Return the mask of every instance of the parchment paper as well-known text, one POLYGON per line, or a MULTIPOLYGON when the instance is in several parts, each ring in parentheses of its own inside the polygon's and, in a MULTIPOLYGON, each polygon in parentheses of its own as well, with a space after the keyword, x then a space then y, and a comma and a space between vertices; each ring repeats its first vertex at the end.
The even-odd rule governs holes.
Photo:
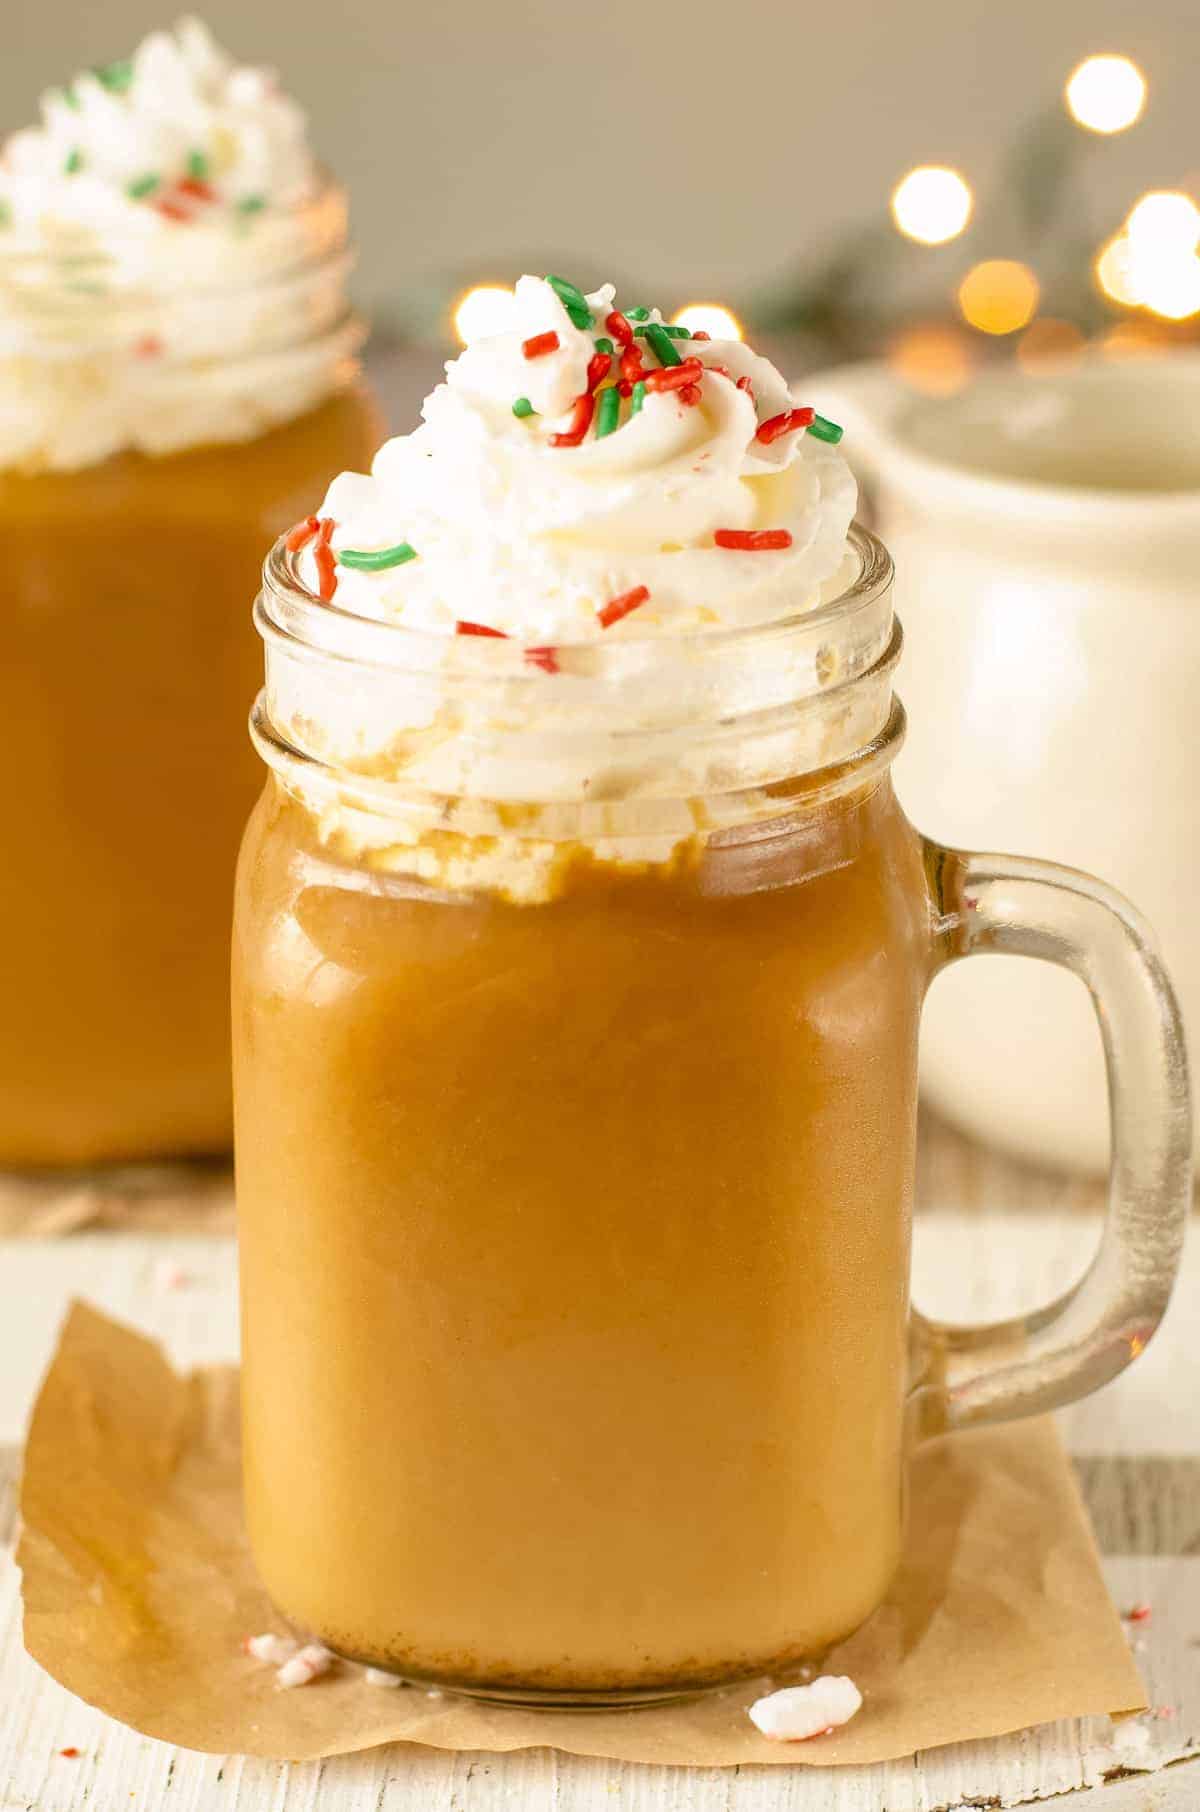
POLYGON ((888 1601, 866 1627, 832 1654, 824 1670, 851 1675, 865 1694, 865 1708, 843 1731, 802 1744, 772 1744, 752 1727, 744 1711, 766 1682, 660 1709, 605 1713, 494 1708, 463 1698, 373 1687, 348 1663, 306 1688, 284 1691, 239 1649, 244 1635, 285 1628, 259 1585, 245 1541, 240 1510, 237 1372, 229 1367, 176 1375, 157 1345, 78 1303, 71 1311, 33 1416, 22 1493, 25 1638, 29 1652, 50 1674, 90 1703, 148 1735, 201 1751, 304 1759, 400 1740, 453 1749, 502 1751, 545 1745, 583 1755, 683 1765, 869 1763, 1071 1716, 1141 1710, 1146 1702, 1121 1626, 1106 1592, 1085 1514, 1052 1426, 1047 1420, 958 1435, 929 1444, 915 1458, 908 1554, 888 1601))

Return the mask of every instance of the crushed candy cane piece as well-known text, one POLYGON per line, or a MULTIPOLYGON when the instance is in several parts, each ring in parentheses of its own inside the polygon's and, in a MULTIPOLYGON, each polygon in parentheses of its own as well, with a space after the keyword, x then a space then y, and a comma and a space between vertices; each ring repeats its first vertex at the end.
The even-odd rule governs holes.
POLYGON ((781 1689, 755 1701, 749 1708, 748 1716, 765 1737, 778 1741, 801 1741, 830 1731, 848 1722, 862 1708, 862 1694, 847 1676, 821 1676, 810 1684, 781 1689))
POLYGON ((244 1652, 261 1663, 279 1666, 289 1660, 297 1651, 300 1645, 296 1639, 270 1632, 245 1638, 242 1645, 244 1652))
POLYGON ((291 1657, 278 1671, 276 1678, 278 1686, 285 1689, 306 1685, 327 1672, 332 1664, 332 1654, 320 1644, 308 1644, 291 1657))
POLYGON ((365 1680, 368 1685, 383 1688, 401 1688, 405 1683, 401 1677, 389 1671, 369 1666, 365 1671, 365 1680))
POLYGON ((1126 1620, 1133 1623, 1140 1623, 1149 1621, 1152 1616, 1152 1609, 1150 1605, 1140 1601, 1123 1614, 1126 1620))

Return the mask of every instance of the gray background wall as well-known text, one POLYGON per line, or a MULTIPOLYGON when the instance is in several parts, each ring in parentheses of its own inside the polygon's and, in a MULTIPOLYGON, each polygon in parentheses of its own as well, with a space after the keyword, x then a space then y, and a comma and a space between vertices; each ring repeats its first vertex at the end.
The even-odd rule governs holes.
MULTIPOLYGON (((1121 49, 1143 64, 1151 85, 1149 114, 1135 133, 1095 143, 1089 182, 1116 218, 1145 186, 1175 183, 1200 170, 1200 134, 1193 128, 1200 33, 1199 0, 907 0, 811 5, 799 0, 523 0, 509 5, 490 0, 344 0, 317 8, 284 0, 207 0, 203 16, 237 55, 274 64, 309 110, 318 147, 352 187, 363 254, 362 291, 374 302, 458 272, 466 278, 501 277, 549 258, 581 275, 634 273, 668 303, 711 292, 743 296, 847 222, 881 213, 895 178, 916 161, 952 162, 983 183, 1019 122, 1058 92, 1069 68, 1090 50, 1121 49)), ((145 30, 174 16, 167 0, 105 0, 102 6, 1 0, 0 132, 29 121, 39 90, 84 65, 125 53, 145 30)), ((987 244, 974 255, 1004 255, 1004 245, 987 244)))

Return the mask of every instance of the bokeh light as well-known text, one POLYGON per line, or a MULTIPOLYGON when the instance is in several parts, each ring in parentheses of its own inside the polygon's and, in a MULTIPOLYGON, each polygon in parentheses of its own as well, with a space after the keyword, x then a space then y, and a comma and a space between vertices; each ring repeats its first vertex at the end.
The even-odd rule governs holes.
POLYGON ((1082 331, 1074 322, 1049 316, 1035 318, 1021 336, 1016 349, 1017 362, 1022 368, 1045 373, 1065 369, 1081 360, 1086 348, 1086 340, 1082 331))
POLYGON ((453 308, 453 323, 455 332, 461 344, 469 345, 478 340, 504 332, 513 324, 514 295, 511 289, 495 285, 480 285, 472 288, 463 294, 453 308))
POLYGON ((1106 135, 1126 130, 1137 122, 1144 110, 1147 88, 1145 77, 1137 65, 1126 56, 1113 54, 1090 55, 1073 71, 1066 84, 1065 97, 1068 110, 1078 124, 1093 132, 1106 135))
POLYGON ((970 326, 990 335, 1006 335, 1025 327, 1034 315, 1039 297, 1039 284, 1034 272, 1026 265, 1017 261, 998 259, 984 261, 971 268, 958 287, 958 303, 963 316, 970 326))
POLYGON ((909 171, 897 185, 891 197, 891 212, 897 228, 905 236, 922 244, 933 245, 946 243, 962 232, 971 217, 973 198, 970 186, 956 170, 940 166, 920 166, 909 171))
POLYGON ((732 311, 720 304, 706 302, 688 303, 676 312, 672 318, 673 324, 684 326, 693 334, 699 331, 707 332, 713 339, 740 340, 744 339, 744 330, 738 318, 732 311))
POLYGON ((889 368, 912 389, 933 396, 949 396, 962 388, 972 375, 977 359, 975 350, 964 331, 959 327, 939 321, 915 323, 903 329, 892 338, 885 351, 889 368))
POLYGON ((1098 286, 1109 299, 1125 307, 1141 307, 1167 321, 1185 320, 1200 312, 1200 207, 1183 191, 1152 191, 1141 197, 1130 212, 1123 230, 1101 247, 1094 268, 1098 286))

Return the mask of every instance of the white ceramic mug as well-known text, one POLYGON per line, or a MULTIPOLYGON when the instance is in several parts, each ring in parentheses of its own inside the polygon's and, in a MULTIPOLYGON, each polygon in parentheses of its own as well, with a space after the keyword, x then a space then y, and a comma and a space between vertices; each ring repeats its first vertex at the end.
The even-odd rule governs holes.
MULTIPOLYGON (((917 395, 880 364, 843 368, 802 383, 803 394, 846 426, 845 448, 896 558, 900 612, 909 638, 903 687, 912 729, 896 770, 901 797, 914 818, 943 840, 1051 855, 1100 875, 1135 898, 1156 927, 1191 1028, 1200 1022, 1200 356, 1181 355, 1124 363, 1088 362, 1057 375, 991 372, 947 399, 917 395)), ((933 1103, 970 1131, 1026 1156, 1072 1167, 1100 1169, 1108 1153, 1100 1043, 1085 992, 1058 970, 1001 957, 945 974, 931 994, 923 1025, 922 1081, 933 1103)))

